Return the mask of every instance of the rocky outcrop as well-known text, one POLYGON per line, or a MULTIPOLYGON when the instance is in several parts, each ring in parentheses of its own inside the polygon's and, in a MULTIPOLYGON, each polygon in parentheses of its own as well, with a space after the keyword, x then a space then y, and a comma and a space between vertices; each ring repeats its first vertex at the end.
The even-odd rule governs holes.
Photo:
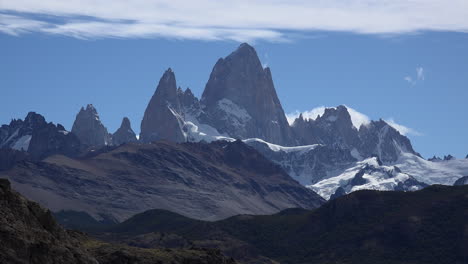
POLYGON ((122 121, 121 125, 117 131, 112 135, 112 143, 115 145, 119 145, 132 142, 136 142, 137 140, 136 135, 132 129, 131 127, 130 120, 126 117, 124 117, 122 121))
POLYGON ((83 145, 90 147, 97 147, 109 145, 111 144, 111 136, 108 132, 106 127, 102 123, 100 119, 96 109, 92 104, 88 104, 85 109, 82 107, 77 115, 75 120, 73 124, 72 131, 80 140, 83 145))
POLYGON ((145 111, 141 126, 140 140, 143 142, 149 142, 159 140, 167 140, 175 142, 185 142, 186 140, 183 131, 184 122, 181 113, 181 106, 177 90, 175 75, 170 67, 163 75, 160 80, 156 90, 149 103, 145 111))
POLYGON ((36 203, 27 200, 11 189, 9 181, 5 179, 0 179, 0 214, 0 263, 24 263, 37 264, 58 263, 97 264, 98 262, 82 249, 80 243, 69 235, 66 231, 56 224, 50 212, 42 208, 36 203))
POLYGON ((20 119, 11 121, 9 125, 3 125, 0 129, 0 148, 8 148, 28 152, 32 159, 40 159, 55 154, 63 154, 69 156, 75 156, 79 154, 81 146, 79 139, 74 134, 70 133, 60 124, 47 123, 42 115, 33 112, 29 112, 24 121, 20 119))
POLYGON ((210 119, 210 124, 220 132, 225 133, 234 138, 260 138, 272 143, 286 145, 293 144, 289 127, 282 107, 275 90, 272 79, 270 68, 263 68, 254 48, 245 43, 224 59, 219 59, 213 69, 202 96, 201 102, 210 119))

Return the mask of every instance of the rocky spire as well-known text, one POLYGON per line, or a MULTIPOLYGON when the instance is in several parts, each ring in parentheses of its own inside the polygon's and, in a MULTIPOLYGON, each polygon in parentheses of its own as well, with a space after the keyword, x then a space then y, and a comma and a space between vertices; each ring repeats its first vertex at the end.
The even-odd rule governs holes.
POLYGON ((92 104, 88 104, 85 109, 82 107, 77 115, 72 128, 72 132, 80 139, 81 143, 87 146, 99 146, 110 145, 110 135, 107 130, 107 128, 103 125, 95 108, 92 104))
POLYGON ((201 102, 207 112, 211 117, 212 125, 223 133, 228 133, 231 137, 242 138, 260 138, 272 143, 291 145, 290 129, 282 107, 275 90, 269 68, 263 68, 255 50, 252 46, 245 43, 224 59, 219 59, 213 69, 202 96, 201 102))
POLYGON ((149 142, 157 140, 167 140, 177 142, 181 142, 185 141, 185 136, 182 130, 183 124, 183 119, 181 115, 181 107, 178 95, 175 74, 170 67, 163 75, 160 80, 156 90, 149 103, 145 111, 141 126, 140 140, 144 142, 149 142))
POLYGON ((114 133, 112 137, 112 141, 114 145, 119 145, 131 142, 136 142, 137 140, 136 135, 132 129, 131 127, 130 120, 126 117, 124 117, 121 124, 120 128, 114 133))

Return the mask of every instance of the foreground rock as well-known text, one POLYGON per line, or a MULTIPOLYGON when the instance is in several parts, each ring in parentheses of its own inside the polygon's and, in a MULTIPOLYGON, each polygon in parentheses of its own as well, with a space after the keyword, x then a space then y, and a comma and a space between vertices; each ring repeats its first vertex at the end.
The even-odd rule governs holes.
POLYGON ((86 250, 82 249, 79 241, 70 236, 65 230, 56 224, 50 212, 40 207, 37 203, 31 202, 22 197, 17 193, 11 190, 10 183, 4 179, 0 179, 0 263, 35 263, 39 264, 50 263, 78 263, 83 264, 88 263, 93 264, 97 262, 86 250))
POLYGON ((67 231, 57 224, 49 211, 42 208, 36 203, 29 201, 12 190, 8 180, 0 179, 0 225, 0 263, 29 264, 54 264, 59 263, 76 264, 112 264, 116 263, 141 264, 184 264, 188 263, 199 264, 234 264, 235 261, 222 255, 219 250, 189 248, 185 249, 172 249, 158 248, 146 249, 105 243, 91 238, 84 234, 76 231, 67 231))

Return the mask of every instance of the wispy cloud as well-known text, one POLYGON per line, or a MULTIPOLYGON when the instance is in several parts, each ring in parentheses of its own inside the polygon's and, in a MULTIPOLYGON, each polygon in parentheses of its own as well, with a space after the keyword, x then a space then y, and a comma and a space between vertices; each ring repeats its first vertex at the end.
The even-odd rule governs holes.
POLYGON ((389 118, 384 120, 387 124, 396 129, 400 134, 405 135, 421 136, 422 134, 419 132, 413 129, 397 123, 395 121, 393 118, 389 118))
POLYGON ((67 1, 47 0, 3 0, 0 6, 0 32, 17 35, 29 32, 38 32, 71 36, 81 38, 140 38, 159 37, 189 39, 246 41, 259 39, 271 41, 283 41, 296 34, 311 31, 342 31, 366 34, 396 34, 427 30, 468 32, 468 2, 464 0, 443 1, 439 0, 353 0, 343 1, 339 0, 317 1, 295 0, 285 2, 274 0, 239 0, 235 1, 219 0, 201 0, 197 1, 175 0, 134 0, 130 2, 123 0, 71 0, 67 1))
POLYGON ((403 79, 409 83, 414 86, 415 85, 420 81, 424 81, 425 79, 425 75, 424 68, 422 67, 417 67, 416 69, 416 73, 415 77, 407 76, 403 79))

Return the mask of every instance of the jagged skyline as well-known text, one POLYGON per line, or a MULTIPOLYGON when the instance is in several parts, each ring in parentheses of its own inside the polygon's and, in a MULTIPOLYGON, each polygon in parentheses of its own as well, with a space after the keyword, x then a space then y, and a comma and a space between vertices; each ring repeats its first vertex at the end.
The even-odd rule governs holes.
MULTIPOLYGON (((93 42, 72 39, 54 38, 43 39, 39 36, 33 36, 39 40, 37 47, 10 64, 4 72, 10 73, 22 62, 30 62, 23 68, 31 74, 31 78, 19 78, 19 71, 2 80, 0 85, 14 87, 6 90, 7 103, 2 105, 1 123, 9 123, 10 118, 23 118, 28 111, 35 111, 44 115, 48 121, 62 124, 69 130, 77 112, 83 106, 91 102, 96 106, 103 122, 111 133, 116 131, 125 115, 129 117, 137 135, 145 107, 165 69, 172 66, 176 76, 177 84, 183 88, 189 87, 199 99, 217 58, 226 56, 240 44, 229 42, 213 42, 205 43, 186 41, 177 42, 166 40, 100 40, 93 42), (55 43, 61 43, 65 46, 77 51, 80 56, 66 55, 66 50, 51 50, 55 43), (143 45, 141 51, 126 49, 135 46, 143 45), (119 48, 104 51, 105 47, 114 45, 119 48), (57 60, 62 60, 62 69, 57 69, 57 60), (66 56, 67 60, 59 59, 60 55, 66 56), (17 104, 18 100, 24 100, 25 104, 17 104), (24 93, 33 95, 25 98, 24 93), (31 107, 25 108, 26 103, 31 107)), ((254 43, 263 65, 271 67, 275 87, 286 114, 314 109, 323 106, 334 107, 343 103, 375 120, 380 118, 404 125, 420 134, 408 134, 417 150, 425 157, 440 156, 451 154, 461 158, 466 156, 467 142, 462 136, 467 127, 465 123, 456 121, 463 119, 462 103, 465 90, 461 89, 465 77, 460 74, 452 81, 436 72, 435 65, 398 70, 394 73, 388 71, 395 66, 384 64, 380 69, 365 61, 356 61, 356 55, 349 54, 338 45, 326 48, 325 44, 333 40, 347 38, 338 34, 331 34, 322 38, 291 43, 254 43), (307 44, 313 44, 326 53, 315 62, 310 58, 319 51, 305 50, 307 44), (438 87, 444 81, 452 84, 445 93, 438 87), (329 57, 333 51, 341 51, 340 55, 329 57), (299 51, 305 53, 303 58, 297 57, 299 51), (358 67, 349 67, 351 63, 357 63, 358 67), (429 100, 433 107, 426 105, 429 100), (342 72, 347 67, 350 72, 342 72), (410 75, 411 82, 405 80, 410 75), (285 58, 290 54, 296 56, 285 58), (449 101, 451 108, 446 107, 449 101), (296 46, 299 50, 292 51, 296 46), (339 61, 346 62, 343 66, 339 61)), ((373 53, 360 48, 358 43, 375 43, 377 48, 393 50, 398 41, 409 46, 408 50, 417 49, 416 45, 426 39, 438 40, 444 34, 450 37, 445 44, 455 46, 452 40, 463 39, 459 34, 435 33, 422 36, 397 37, 393 39, 379 39, 372 37, 350 36, 352 47, 357 48, 358 54, 366 55, 365 59, 372 62, 393 62, 389 55, 374 59, 369 57, 373 53)), ((5 56, 10 62, 14 54, 20 55, 21 49, 11 49, 13 44, 24 43, 27 37, 13 37, 0 35, 13 53, 5 56)), ((399 58, 394 62, 408 64, 416 58, 405 59, 399 58)), ((449 53, 439 48, 434 51, 440 54, 449 53)), ((455 58, 448 58, 455 63, 461 63, 455 58)), ((463 71, 463 64, 454 71, 463 71)), ((445 77, 456 74, 446 72, 445 77)))

